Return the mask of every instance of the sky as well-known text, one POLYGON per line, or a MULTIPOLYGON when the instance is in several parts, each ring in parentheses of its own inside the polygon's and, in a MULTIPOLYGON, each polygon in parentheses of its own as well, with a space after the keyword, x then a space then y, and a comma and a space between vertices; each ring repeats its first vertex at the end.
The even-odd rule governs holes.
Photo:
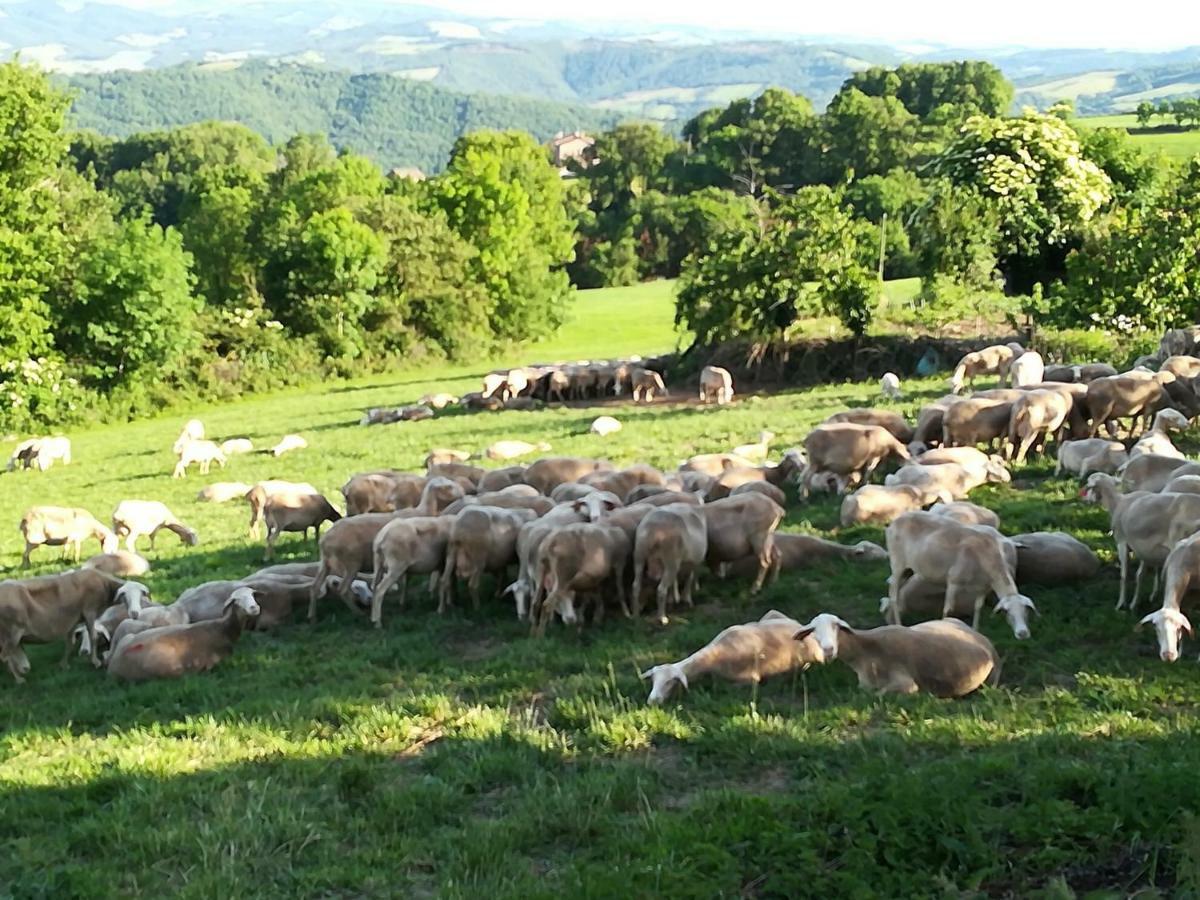
MULTIPOLYGON (((930 44, 992 48, 1012 46, 1158 50, 1200 45, 1200 3, 1195 0, 1122 0, 1002 0, 998 3, 981 3, 968 0, 860 0, 845 4, 823 0, 758 0, 744 5, 728 0, 600 0, 571 4, 554 0, 417 0, 420 4, 488 18, 618 22, 650 29, 678 24, 772 34, 784 38, 837 38, 889 44, 930 44)), ((241 5, 248 0, 102 0, 131 8, 168 12, 179 7, 216 9, 241 5)), ((290 0, 256 0, 287 7, 290 0)), ((77 7, 86 0, 66 0, 77 7)), ((372 0, 374 6, 389 0, 372 0)))

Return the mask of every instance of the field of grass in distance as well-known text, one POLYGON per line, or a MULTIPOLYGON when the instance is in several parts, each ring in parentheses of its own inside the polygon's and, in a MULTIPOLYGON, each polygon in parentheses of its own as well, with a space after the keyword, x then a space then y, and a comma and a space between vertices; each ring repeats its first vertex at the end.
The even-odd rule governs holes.
MULTIPOLYGON (((78 659, 60 671, 60 646, 30 647, 33 670, 23 687, 0 675, 0 896, 28 897, 95 895, 560 897, 697 896, 1068 896, 1103 889, 1121 897, 1149 884, 1178 897, 1198 887, 1200 731, 1196 661, 1165 665, 1129 614, 1112 611, 1117 585, 1110 567, 1088 584, 1029 589, 1040 611, 1031 641, 1015 642, 1002 620, 989 614, 983 626, 1004 657, 1002 685, 958 702, 867 694, 838 663, 752 689, 704 681, 663 709, 647 709, 638 671, 691 653, 725 627, 777 608, 802 620, 828 609, 863 627, 877 624, 887 565, 829 564, 783 577, 759 596, 705 573, 695 609, 679 610, 668 627, 613 617, 580 633, 557 626, 534 641, 505 602, 438 615, 416 579, 405 612, 388 602, 379 632, 335 602, 321 607, 318 621, 245 636, 231 659, 203 677, 133 686, 116 685, 78 659)), ((246 507, 197 504, 194 494, 206 482, 274 477, 310 481, 332 494, 352 472, 384 467, 415 468, 430 446, 478 449, 503 436, 551 442, 555 451, 672 466, 691 453, 725 449, 769 427, 785 449, 832 411, 878 401, 875 385, 846 383, 747 398, 723 409, 668 404, 441 416, 431 421, 365 428, 356 423, 364 406, 410 402, 428 390, 467 390, 476 377, 467 368, 386 377, 196 410, 216 438, 246 434, 265 447, 284 432, 301 432, 311 447, 286 457, 236 456, 224 471, 172 481, 170 447, 186 415, 74 433, 76 461, 70 467, 0 476, 0 563, 19 576, 19 513, 34 502, 84 506, 103 519, 122 498, 161 499, 202 535, 194 549, 163 536, 146 581, 162 600, 199 581, 247 574, 260 564, 262 548, 245 538, 246 507), (586 432, 600 411, 620 417, 625 430, 603 439, 586 432)), ((1041 460, 1020 471, 1013 486, 981 488, 971 498, 999 511, 1006 532, 1065 528, 1113 558, 1106 517, 1041 460)), ((792 495, 783 529, 815 532, 846 542, 883 539, 879 527, 839 528, 835 498, 801 504, 792 495)), ((642 323, 606 318, 551 356, 600 357, 642 323)), ((945 390, 939 379, 906 384, 908 414, 945 390)), ((281 559, 311 559, 313 544, 289 535, 281 541, 281 559)), ((57 571, 56 550, 42 549, 33 572, 57 571)), ((624 354, 655 349, 627 343, 624 354)))
MULTIPOLYGON (((1150 153, 1160 152, 1168 158, 1175 160, 1186 160, 1200 153, 1200 129, 1193 129, 1186 131, 1174 132, 1136 131, 1130 135, 1135 145, 1150 153)), ((1139 128, 1135 114, 1123 114, 1080 118, 1080 123, 1088 126, 1133 129, 1139 128)), ((1156 117, 1151 120, 1151 128, 1161 124, 1172 124, 1173 120, 1156 117)))

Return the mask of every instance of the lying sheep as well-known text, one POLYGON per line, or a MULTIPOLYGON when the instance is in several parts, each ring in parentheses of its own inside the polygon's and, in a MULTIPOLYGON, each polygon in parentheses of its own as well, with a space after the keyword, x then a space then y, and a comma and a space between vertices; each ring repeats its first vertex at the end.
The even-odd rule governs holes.
POLYGON ((615 418, 611 416, 600 416, 594 420, 589 428, 589 433, 601 436, 607 436, 622 430, 622 424, 615 418))
POLYGON ((1125 446, 1120 442, 1101 438, 1063 441, 1058 447, 1055 477, 1060 476, 1064 473, 1072 474, 1084 479, 1093 472, 1101 472, 1112 475, 1123 467, 1129 459, 1125 446))
POLYGON ((667 605, 678 606, 681 600, 690 608, 699 567, 704 563, 708 545, 707 522, 701 507, 684 504, 670 504, 656 509, 643 518, 637 528, 633 550, 634 576, 632 594, 634 616, 641 615, 643 585, 648 582, 657 585, 658 620, 661 625, 668 624, 667 605))
POLYGON ((652 686, 647 705, 661 705, 667 701, 677 686, 687 689, 701 675, 711 675, 735 682, 757 684, 765 679, 802 669, 821 659, 819 647, 810 635, 801 641, 793 638, 801 627, 800 623, 772 609, 757 621, 728 627, 701 649, 677 662, 653 666, 639 674, 642 680, 651 680, 652 686))
POLYGON ((199 491, 195 499, 200 502, 223 503, 242 498, 252 489, 252 485, 243 483, 218 482, 207 486, 199 491))
POLYGON ((705 493, 705 499, 710 501, 729 496, 734 489, 750 483, 765 483, 780 489, 789 481, 799 478, 805 467, 804 459, 796 450, 788 450, 778 465, 735 467, 727 469, 714 479, 705 493))
POLYGON ((516 458, 538 452, 548 452, 552 447, 546 442, 539 442, 535 444, 519 440, 502 440, 493 443, 484 450, 483 456, 490 460, 501 461, 516 458))
POLYGON ((126 583, 94 569, 81 569, 18 581, 0 581, 0 659, 18 683, 22 683, 31 665, 20 645, 24 642, 46 643, 61 640, 65 643, 63 665, 68 661, 73 647, 72 635, 77 625, 82 622, 91 643, 91 651, 95 653, 94 622, 104 610, 115 602, 117 593, 126 583))
POLYGON ((150 565, 148 561, 136 553, 122 550, 118 550, 111 553, 104 553, 93 556, 82 564, 82 568, 89 569, 95 569, 111 576, 121 578, 127 578, 141 576, 150 571, 150 565))
POLYGON ((253 442, 247 438, 234 438, 223 441, 219 446, 222 453, 227 457, 234 455, 253 453, 254 449, 253 442))
POLYGON ((834 614, 822 613, 795 632, 795 640, 814 639, 820 650, 819 663, 840 659, 856 671, 860 687, 882 693, 910 694, 923 691, 942 698, 955 698, 971 693, 985 683, 994 686, 999 680, 1000 660, 992 643, 977 631, 954 619, 925 622, 909 627, 891 625, 858 631, 834 614))
POLYGON ((286 434, 280 440, 271 450, 272 456, 279 457, 286 453, 305 448, 308 446, 307 442, 302 436, 295 434, 286 434))
POLYGON ((198 542, 198 536, 195 530, 185 525, 161 502, 140 500, 122 500, 112 514, 113 529, 118 538, 123 537, 128 551, 135 552, 138 537, 147 536, 153 549, 157 533, 164 529, 170 531, 178 536, 181 542, 189 546, 195 546, 198 542))
POLYGON ((885 486, 892 487, 907 485, 919 489, 926 500, 926 505, 939 500, 943 502, 965 499, 971 490, 982 483, 962 466, 955 463, 943 463, 935 465, 907 465, 885 478, 885 486))
POLYGON ((395 423, 401 420, 401 408, 379 407, 374 407, 367 410, 359 421, 360 425, 365 426, 389 424, 395 423))
MULTIPOLYGON (((861 541, 852 545, 845 545, 810 535, 776 532, 772 538, 771 568, 780 571, 796 571, 833 560, 858 562, 867 561, 886 561, 887 553, 883 547, 868 541, 861 541)), ((724 574, 740 577, 753 577, 759 570, 759 561, 755 556, 729 562, 725 567, 724 574)))
POLYGON ((267 527, 266 547, 263 559, 273 559, 275 545, 282 532, 300 532, 306 540, 308 528, 314 528, 314 538, 319 541, 321 526, 325 521, 336 522, 342 518, 341 513, 322 495, 308 491, 296 491, 292 492, 276 491, 267 497, 263 509, 263 518, 267 527))
POLYGON ((928 497, 923 489, 915 485, 902 484, 890 486, 865 485, 843 499, 840 514, 840 524, 844 527, 863 524, 887 524, 905 512, 922 509, 935 498, 928 497))
POLYGON ((944 447, 923 452, 911 461, 918 465, 929 466, 953 463, 963 468, 977 484, 992 483, 1011 483, 1011 475, 1003 458, 995 454, 986 454, 973 447, 944 447))
POLYGON ((223 469, 227 459, 216 443, 208 440, 188 440, 181 444, 177 444, 176 454, 178 458, 172 474, 174 478, 184 477, 188 468, 194 464, 198 464, 201 474, 207 474, 212 463, 215 462, 223 469))
POLYGON ((896 374, 891 372, 887 372, 880 378, 880 388, 882 396, 888 400, 899 400, 903 399, 900 380, 896 374))
POLYGON ((999 516, 991 510, 968 501, 956 501, 952 502, 939 502, 929 508, 929 512, 950 518, 964 525, 984 525, 998 530, 1000 525, 999 516))
POLYGON ((258 616, 260 609, 250 588, 241 588, 231 593, 223 616, 217 619, 151 629, 124 639, 113 648, 106 663, 109 676, 131 681, 177 677, 194 672, 207 671, 231 655, 235 644, 250 621, 258 616))
POLYGON ((452 395, 444 392, 442 393, 426 394, 417 401, 419 405, 430 407, 436 410, 440 410, 458 403, 460 399, 452 395))
POLYGON ((755 443, 737 446, 732 449, 731 454, 742 458, 751 460, 757 463, 763 463, 767 457, 771 440, 775 437, 774 433, 764 429, 759 435, 759 440, 755 443))
POLYGON ((118 537, 84 509, 47 506, 36 506, 25 511, 19 525, 25 544, 22 560, 22 568, 29 567, 31 551, 40 546, 62 546, 64 559, 69 555, 76 562, 80 560, 82 543, 91 537, 100 542, 103 553, 112 553, 118 549, 118 537))
POLYGON ((1017 548, 1017 563, 1016 580, 1019 585, 1032 584, 1050 585, 1075 584, 1092 578, 1099 572, 1101 564, 1095 553, 1072 535, 1061 532, 1034 532, 1014 535, 1010 539, 1017 548))
POLYGON ((699 377, 699 399, 701 403, 715 402, 719 405, 729 404, 732 400, 734 395, 732 377, 728 370, 717 366, 707 365, 701 371, 699 377))
POLYGON ((467 451, 445 448, 436 448, 429 451, 424 460, 424 465, 427 471, 436 466, 460 464, 466 463, 472 455, 467 451))

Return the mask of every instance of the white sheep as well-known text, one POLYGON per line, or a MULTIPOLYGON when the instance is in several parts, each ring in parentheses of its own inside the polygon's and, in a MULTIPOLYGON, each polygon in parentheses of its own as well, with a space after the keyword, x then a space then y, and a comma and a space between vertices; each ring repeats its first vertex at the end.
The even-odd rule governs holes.
POLYGON ((178 456, 181 452, 183 446, 190 441, 194 441, 203 440, 205 436, 205 428, 202 422, 197 419, 193 419, 186 422, 180 434, 173 445, 173 453, 178 456))
POLYGON ((178 459, 172 477, 177 478, 184 477, 187 468, 194 464, 198 464, 201 474, 207 474, 212 463, 216 462, 221 468, 225 466, 226 458, 216 443, 209 440, 197 440, 191 439, 182 444, 176 443, 178 459))
POLYGON ((898 376, 891 372, 887 372, 880 378, 880 386, 882 394, 886 400, 898 400, 903 399, 900 380, 898 376))
POLYGON ((622 429, 622 425, 616 418, 609 416, 600 416, 593 421, 588 432, 601 436, 606 436, 617 432, 622 429))
POLYGON ((227 456, 252 453, 254 450, 253 442, 247 438, 234 438, 223 441, 220 445, 221 452, 227 456))
POLYGON ((182 523, 169 509, 166 505, 158 501, 134 500, 122 500, 112 514, 113 530, 120 537, 124 537, 127 551, 134 552, 137 538, 148 535, 152 550, 157 533, 161 530, 166 529, 176 534, 185 545, 194 546, 199 542, 197 532, 182 523))
POLYGON ((289 434, 282 437, 278 443, 273 447, 271 451, 274 456, 278 457, 290 451, 306 448, 308 445, 306 440, 298 434, 289 434))

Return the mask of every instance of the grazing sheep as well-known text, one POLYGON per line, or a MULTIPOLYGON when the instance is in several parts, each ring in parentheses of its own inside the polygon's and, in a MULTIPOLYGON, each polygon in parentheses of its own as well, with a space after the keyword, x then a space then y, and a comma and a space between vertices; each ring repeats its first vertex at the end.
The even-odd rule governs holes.
POLYGON ((500 461, 512 459, 538 452, 546 452, 552 449, 548 443, 542 442, 535 444, 519 440, 502 440, 493 443, 486 448, 483 454, 486 458, 495 461, 500 461))
MULTIPOLYGON (((15 581, 0 581, 0 661, 6 665, 16 682, 21 683, 31 667, 21 645, 25 641, 44 643, 60 640, 65 642, 64 665, 68 662, 73 646, 72 635, 80 621, 84 624, 91 651, 95 655, 94 622, 105 609, 116 602, 117 592, 127 583, 94 569, 78 569, 56 574, 15 581)), ((138 585, 131 589, 148 595, 144 586, 138 585)))
POLYGON ((150 629, 123 639, 113 648, 106 663, 109 676, 131 681, 177 677, 194 672, 207 671, 231 655, 235 644, 250 621, 259 615, 260 608, 251 589, 243 587, 231 592, 222 618, 150 629))
POLYGON ((1009 366, 1008 373, 1011 377, 1013 388, 1019 388, 1042 382, 1044 377, 1044 362, 1041 356, 1036 351, 1026 350, 1012 361, 1009 366))
POLYGON ((759 440, 755 443, 737 446, 732 449, 731 455, 750 460, 756 463, 761 463, 766 460, 770 443, 776 435, 772 431, 764 430, 759 433, 759 440))
POLYGON ((32 550, 40 546, 63 546, 63 557, 71 556, 76 563, 80 560, 82 542, 92 537, 100 542, 103 553, 112 553, 118 549, 118 539, 116 535, 85 510, 78 508, 67 508, 48 506, 36 506, 25 511, 18 526, 25 542, 21 568, 28 568, 32 550))
POLYGON ((891 372, 887 372, 880 378, 880 387, 883 397, 888 400, 902 400, 904 395, 901 390, 901 385, 899 377, 895 374, 891 372))
POLYGON ((1182 474, 1200 474, 1200 464, 1189 463, 1185 460, 1174 457, 1161 457, 1155 454, 1143 454, 1129 460, 1117 472, 1120 476, 1120 486, 1125 492, 1144 491, 1156 492, 1161 490, 1167 482, 1182 474))
POLYGON ((345 501, 347 517, 366 513, 389 512, 414 506, 418 503, 427 481, 425 477, 388 470, 355 474, 340 488, 345 501))
POLYGON ((200 502, 225 503, 237 499, 243 499, 248 492, 252 489, 252 485, 243 483, 218 482, 207 486, 197 493, 196 500, 200 502))
POLYGON ((1145 454, 1152 454, 1162 457, 1170 457, 1180 459, 1187 459, 1173 444, 1169 436, 1169 431, 1185 431, 1189 425, 1188 419, 1177 410, 1168 408, 1159 411, 1155 414, 1152 428, 1144 433, 1129 451, 1130 458, 1145 454))
POLYGON ((7 468, 11 473, 19 464, 26 470, 36 467, 40 471, 47 471, 56 460, 61 460, 65 466, 71 463, 71 445, 69 439, 62 437, 43 437, 29 439, 18 444, 10 457, 7 468))
POLYGON ((723 405, 731 402, 734 396, 732 377, 728 370, 721 367, 708 365, 702 369, 699 378, 699 399, 701 403, 707 403, 715 401, 718 405, 723 405))
POLYGON ((173 452, 177 457, 181 453, 184 445, 191 441, 199 441, 204 439, 205 435, 205 428, 202 422, 197 419, 190 419, 184 426, 173 445, 173 452))
POLYGON ((225 440, 219 445, 222 453, 227 457, 235 455, 252 453, 254 450, 253 442, 247 438, 234 438, 225 440))
MULTIPOLYGON (((1042 446, 1052 436, 1059 442, 1073 405, 1070 398, 1057 390, 1030 390, 1011 405, 1008 436, 1010 450, 1016 448, 1015 461, 1018 465, 1024 463, 1028 452, 1036 443, 1042 446)), ((1018 359, 1014 366, 1035 355, 1031 351, 1018 359)))
POLYGON ((947 447, 973 447, 981 443, 991 448, 995 445, 1003 449, 1008 435, 1013 405, 1025 392, 1013 392, 1013 397, 998 397, 979 394, 967 399, 961 399, 949 405, 944 411, 942 442, 947 447))
POLYGON ((603 520, 596 522, 565 524, 550 533, 540 544, 535 568, 546 595, 539 605, 536 598, 530 612, 532 636, 542 637, 550 620, 556 612, 567 625, 582 624, 582 616, 575 606, 576 596, 581 593, 602 592, 597 600, 594 618, 598 622, 603 616, 604 599, 611 592, 615 595, 623 613, 628 617, 630 613, 625 597, 625 572, 633 544, 625 530, 603 520))
POLYGON ((997 374, 1000 378, 1000 385, 1003 386, 1009 369, 1013 362, 1023 351, 1015 352, 1014 347, 1019 349, 1019 345, 1010 344, 1006 345, 994 345, 966 354, 957 365, 950 380, 951 393, 957 394, 961 392, 965 384, 973 388, 974 378, 984 374, 997 374))
POLYGON ((801 627, 800 622, 771 609, 760 620, 726 628, 701 649, 677 662, 653 666, 641 673, 640 678, 653 683, 647 705, 661 705, 668 700, 677 685, 686 690, 699 676, 709 674, 738 683, 758 684, 764 679, 793 672, 821 660, 819 647, 811 636, 803 640, 795 640, 794 636, 801 627))
POLYGON ((300 532, 306 540, 308 528, 314 528, 314 538, 319 540, 322 522, 337 522, 342 518, 341 513, 322 495, 305 490, 291 492, 278 490, 267 497, 263 509, 263 518, 267 527, 266 547, 263 559, 268 560, 274 558, 274 549, 280 534, 284 532, 300 532))
POLYGON ((124 537, 126 548, 131 552, 135 551, 137 538, 148 535, 153 550, 156 534, 164 528, 177 535, 184 544, 195 546, 198 542, 198 536, 195 530, 188 527, 178 520, 165 504, 157 501, 131 500, 122 500, 112 514, 113 530, 118 537, 124 537))
POLYGON ((304 449, 308 446, 307 441, 299 435, 295 434, 286 434, 280 440, 271 450, 272 456, 279 457, 288 452, 300 449, 304 449))
MULTIPOLYGON (((784 491, 779 487, 768 481, 747 481, 729 490, 728 496, 738 496, 749 493, 755 493, 764 495, 782 507, 786 507, 787 500, 784 491)), ((668 494, 672 495, 674 502, 684 502, 699 505, 705 502, 704 497, 692 493, 668 491, 668 494)), ((671 501, 662 500, 655 505, 671 501)))
POLYGON ((111 576, 121 578, 127 578, 141 576, 150 571, 150 565, 148 561, 136 553, 122 550, 118 550, 111 553, 103 553, 91 557, 82 564, 82 568, 89 569, 95 569, 111 576))
POLYGON ((985 683, 995 686, 999 678, 1000 660, 993 645, 987 638, 958 620, 948 619, 925 622, 909 627, 890 625, 858 631, 836 615, 823 613, 795 632, 796 641, 814 638, 821 652, 820 661, 840 659, 856 671, 860 687, 882 693, 910 694, 923 691, 942 698, 956 698, 971 693, 985 683))
POLYGON ((601 436, 607 436, 622 430, 622 424, 615 418, 611 416, 600 416, 593 421, 588 432, 601 436))
POLYGON ((1155 628, 1159 645, 1160 657, 1164 662, 1173 662, 1178 659, 1181 633, 1185 631, 1190 636, 1194 633, 1189 620, 1179 609, 1165 606, 1148 614, 1141 619, 1136 627, 1140 628, 1147 624, 1152 624, 1155 628))
POLYGON ((1093 472, 1101 472, 1112 475, 1119 471, 1128 461, 1128 454, 1123 444, 1119 442, 1101 438, 1063 441, 1058 447, 1055 476, 1061 476, 1064 472, 1085 478, 1093 472))
POLYGON ((404 609, 409 574, 439 575, 444 566, 446 549, 454 519, 448 516, 396 519, 386 524, 376 536, 373 542, 374 574, 372 585, 371 621, 376 628, 382 627, 382 603, 387 592, 396 584, 400 585, 399 609, 404 609))
POLYGON ((906 444, 914 439, 914 431, 903 415, 895 411, 871 408, 854 408, 830 415, 820 424, 836 424, 847 423, 861 425, 871 425, 881 427, 889 431, 899 441, 906 444))
POLYGON ((1106 427, 1111 437, 1115 436, 1117 419, 1132 418, 1130 431, 1132 435, 1139 418, 1155 412, 1164 404, 1165 392, 1161 383, 1147 373, 1129 372, 1124 374, 1098 378, 1089 383, 1086 404, 1090 414, 1089 437, 1096 437, 1101 426, 1106 427))
POLYGON ((892 486, 865 485, 844 498, 840 512, 840 524, 845 527, 861 524, 887 524, 905 512, 922 509, 936 498, 928 497, 923 489, 913 485, 904 484, 892 486))
POLYGON ((632 394, 633 402, 650 402, 659 397, 667 397, 667 391, 663 378, 658 372, 640 367, 631 370, 632 394))
POLYGON ((694 455, 681 463, 678 468, 681 473, 688 472, 699 473, 715 478, 727 469, 734 468, 749 468, 754 466, 754 461, 728 453, 710 453, 694 455))
POLYGON ((785 509, 761 494, 744 494, 707 503, 700 507, 705 516, 708 538, 706 561, 715 572, 722 564, 735 562, 750 556, 758 560, 758 568, 750 593, 758 593, 770 571, 773 579, 779 574, 780 558, 773 550, 775 532, 785 513, 785 509))
POLYGON ((1200 587, 1200 535, 1193 535, 1176 544, 1168 556, 1164 566, 1164 596, 1162 608, 1142 618, 1137 627, 1153 623, 1157 634, 1161 659, 1166 662, 1175 662, 1179 656, 1180 631, 1192 634, 1192 626, 1182 611, 1183 602, 1188 593, 1200 587))
POLYGON ((212 463, 216 462, 223 469, 227 459, 216 443, 208 440, 190 440, 178 445, 177 453, 178 459, 171 476, 177 478, 184 477, 187 469, 193 464, 198 464, 201 474, 207 474, 212 463))
POLYGON ((1000 525, 999 516, 991 510, 968 501, 955 501, 951 502, 939 502, 929 508, 929 512, 948 517, 964 525, 984 525, 998 530, 1000 525))
POLYGON ((533 462, 523 471, 521 480, 534 487, 541 493, 548 496, 559 484, 572 481, 579 481, 594 473, 613 472, 613 465, 606 460, 570 457, 547 457, 533 462))
POLYGON ((1162 493, 1200 493, 1200 475, 1194 474, 1186 474, 1173 477, 1162 489, 1162 493))
MULTIPOLYGON (((520 464, 487 471, 482 475, 477 483, 477 493, 497 492, 511 486, 525 483, 526 466, 520 464)), ((549 493, 537 488, 542 493, 549 493)))
POLYGON ((645 581, 657 584, 658 622, 663 625, 668 624, 667 607, 680 605, 682 583, 682 599, 690 608, 699 567, 704 563, 708 545, 707 523, 702 507, 685 504, 670 504, 658 508, 644 517, 637 527, 634 544, 634 576, 632 594, 632 611, 635 616, 641 615, 643 585, 645 581))
POLYGON ((296 483, 279 480, 258 481, 242 495, 250 507, 250 518, 248 528, 248 535, 257 541, 259 534, 259 525, 263 520, 265 508, 269 497, 277 493, 290 496, 305 494, 320 495, 318 489, 309 483, 296 483))
POLYGON ((801 492, 806 498, 812 489, 814 481, 828 473, 835 476, 839 492, 844 493, 851 487, 869 481, 871 475, 881 462, 892 456, 905 460, 911 459, 908 450, 887 429, 874 425, 860 425, 849 423, 819 425, 803 441, 808 461, 801 475, 801 492))
POLYGON ((1099 572, 1101 565, 1095 553, 1087 546, 1071 535, 1061 532, 1035 532, 1013 535, 1010 539, 1017 548, 1017 565, 1016 578, 1018 585, 1033 584, 1049 585, 1075 584, 1093 577, 1099 572))
POLYGON ((453 522, 447 544, 445 563, 439 585, 440 594, 438 612, 444 614, 457 594, 457 580, 461 577, 467 580, 474 609, 479 607, 481 577, 486 572, 494 573, 502 577, 508 566, 516 561, 516 545, 521 526, 537 517, 535 511, 528 509, 512 509, 487 506, 472 506, 464 509, 453 522))

